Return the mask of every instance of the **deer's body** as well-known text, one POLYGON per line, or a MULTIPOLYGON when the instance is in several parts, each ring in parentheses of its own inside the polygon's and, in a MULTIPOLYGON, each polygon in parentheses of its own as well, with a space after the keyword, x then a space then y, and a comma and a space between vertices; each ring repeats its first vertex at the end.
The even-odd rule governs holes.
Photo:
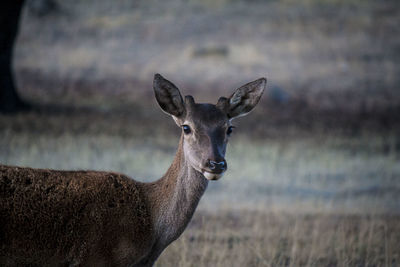
POLYGON ((22 266, 29 263, 35 266, 65 266, 79 264, 86 266, 102 266, 107 265, 126 266, 135 259, 149 252, 152 240, 151 214, 144 198, 142 185, 120 174, 101 172, 77 172, 45 170, 0 166, 0 188, 1 192, 0 225, 0 262, 6 265, 15 266, 22 266))
POLYGON ((20 266, 27 263, 42 265, 44 260, 50 266, 80 265, 87 266, 110 266, 151 265, 166 246, 181 234, 190 220, 198 203, 208 184, 208 180, 199 178, 200 174, 185 164, 182 154, 182 143, 181 141, 176 156, 166 174, 158 181, 151 183, 140 183, 120 173, 85 171, 62 171, 0 166, 0 193, 1 197, 0 212, 0 262, 13 266, 20 266))
MULTIPOLYGON (((223 158, 227 141, 226 130, 229 126, 229 114, 226 110, 227 99, 223 98, 217 106, 209 104, 195 104, 190 96, 184 104, 175 86, 161 77, 156 76, 155 81, 156 97, 162 109, 173 116, 178 125, 183 125, 183 131, 176 155, 171 166, 162 178, 153 183, 140 183, 120 173, 87 171, 58 171, 4 166, 0 165, 0 266, 152 266, 163 250, 183 232, 190 220, 210 180, 218 180, 226 169, 226 163, 223 158), (188 125, 194 129, 187 132, 188 125)), ((263 88, 266 84, 257 83, 263 88)))

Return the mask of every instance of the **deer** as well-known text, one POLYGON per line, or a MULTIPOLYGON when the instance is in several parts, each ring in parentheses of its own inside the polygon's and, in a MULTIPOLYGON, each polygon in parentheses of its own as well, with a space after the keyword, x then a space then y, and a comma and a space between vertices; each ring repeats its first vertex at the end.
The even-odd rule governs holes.
POLYGON ((254 109, 263 94, 266 84, 266 78, 261 78, 240 87, 228 98, 221 96, 216 104, 196 103, 193 97, 188 95, 183 98, 177 87, 159 74, 155 74, 153 84, 156 101, 164 112, 171 116, 175 122, 182 130, 176 154, 170 167, 161 178, 153 182, 139 182, 121 173, 100 171, 73 171, 41 169, 0 165, 0 266, 153 266, 163 250, 180 236, 190 221, 200 200, 210 181, 219 180, 227 170, 225 156, 228 140, 234 128, 231 120, 245 115, 254 109))

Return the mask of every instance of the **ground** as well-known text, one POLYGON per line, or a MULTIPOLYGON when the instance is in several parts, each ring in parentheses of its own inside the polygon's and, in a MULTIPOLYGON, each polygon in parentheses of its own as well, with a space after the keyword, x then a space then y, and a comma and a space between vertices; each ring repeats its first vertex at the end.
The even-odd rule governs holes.
MULTIPOLYGON (((239 127, 231 138, 227 153, 228 171, 220 181, 211 182, 188 228, 180 239, 167 248, 160 258, 157 266, 280 266, 298 265, 321 266, 366 266, 397 265, 399 261, 400 189, 400 152, 398 134, 364 132, 352 135, 293 129, 284 131, 278 128, 270 129, 270 135, 262 138, 239 127)), ((180 130, 169 117, 163 114, 154 103, 152 108, 156 114, 151 122, 139 121, 125 113, 105 113, 89 111, 58 111, 51 114, 35 112, 13 116, 0 116, 0 124, 4 126, 0 131, 0 162, 13 165, 59 169, 82 169, 111 170, 125 173, 141 181, 152 181, 160 177, 165 172, 172 160, 177 147, 180 130)))
POLYGON ((57 12, 37 18, 26 9, 15 55, 15 68, 21 96, 37 106, 33 111, 14 115, 0 115, 0 163, 41 168, 113 170, 125 173, 140 181, 154 181, 162 175, 172 161, 181 131, 157 106, 152 91, 153 74, 159 72, 172 81, 186 94, 193 94, 196 100, 215 103, 220 95, 228 96, 237 86, 265 75, 268 79, 268 86, 261 102, 254 112, 233 122, 237 127, 229 143, 227 157, 229 169, 221 180, 211 183, 202 199, 191 223, 181 238, 171 245, 159 258, 158 266, 393 266, 399 265, 400 229, 400 94, 399 21, 400 5, 395 1, 343 1, 339 0, 261 1, 220 0, 216 1, 121 1, 117 4, 108 0, 60 2, 57 12))

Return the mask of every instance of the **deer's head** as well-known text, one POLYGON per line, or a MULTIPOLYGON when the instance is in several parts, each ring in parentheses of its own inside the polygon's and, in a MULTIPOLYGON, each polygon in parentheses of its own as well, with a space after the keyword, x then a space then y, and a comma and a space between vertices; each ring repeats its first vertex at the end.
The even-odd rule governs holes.
POLYGON ((216 105, 212 104, 196 103, 192 96, 187 96, 183 99, 178 88, 171 82, 163 78, 160 74, 155 74, 153 85, 157 101, 163 111, 172 116, 177 125, 182 128, 183 134, 183 148, 185 157, 189 164, 196 170, 200 172, 209 180, 218 180, 227 169, 227 164, 225 160, 225 155, 227 143, 234 127, 231 123, 233 119, 247 114, 256 106, 260 99, 266 85, 266 79, 262 78, 246 84, 239 88, 228 98, 220 97, 216 105))

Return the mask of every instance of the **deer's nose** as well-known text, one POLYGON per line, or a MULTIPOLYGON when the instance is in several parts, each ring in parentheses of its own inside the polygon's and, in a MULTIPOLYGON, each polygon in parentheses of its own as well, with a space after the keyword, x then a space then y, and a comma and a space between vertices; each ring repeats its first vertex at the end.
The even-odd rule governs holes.
POLYGON ((216 173, 220 173, 224 172, 227 168, 227 164, 225 160, 216 161, 209 159, 207 161, 207 166, 212 172, 216 173))

